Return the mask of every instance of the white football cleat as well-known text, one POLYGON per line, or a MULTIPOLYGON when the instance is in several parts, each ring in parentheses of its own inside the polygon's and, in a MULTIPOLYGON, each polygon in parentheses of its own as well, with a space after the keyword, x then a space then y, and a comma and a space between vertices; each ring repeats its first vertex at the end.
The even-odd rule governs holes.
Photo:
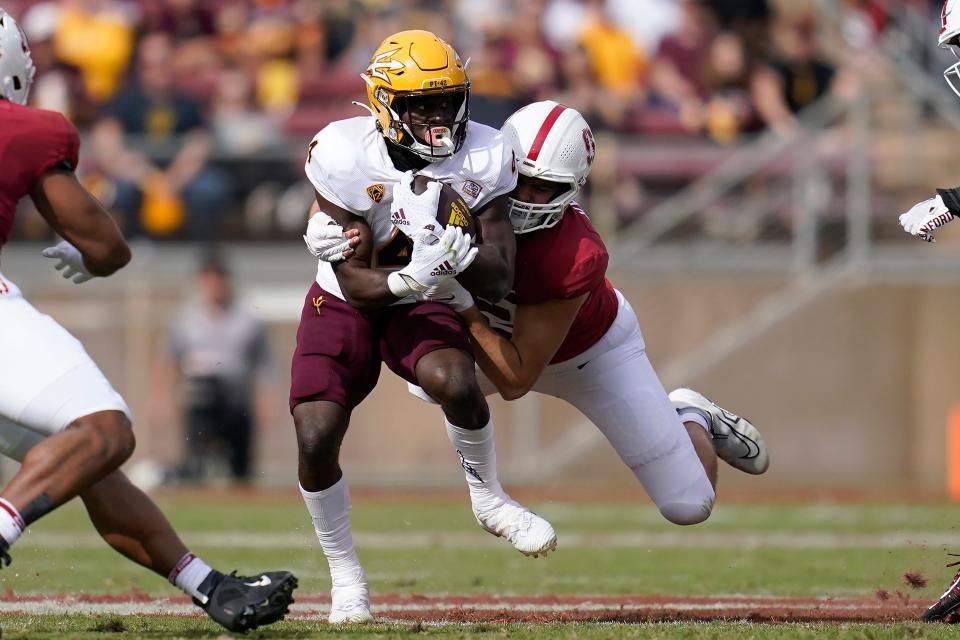
POLYGON ((485 530, 499 537, 505 538, 519 551, 525 555, 536 557, 547 554, 557 547, 557 536, 551 524, 541 517, 508 498, 495 498, 499 504, 490 508, 480 509, 474 506, 474 514, 480 526, 485 530))
POLYGON ((719 457, 732 466, 744 472, 757 475, 765 472, 769 466, 769 454, 762 437, 757 429, 747 420, 718 406, 701 394, 689 388, 678 388, 669 393, 669 399, 677 410, 693 409, 708 421, 714 446, 719 457))
POLYGON ((365 583, 346 587, 334 587, 331 591, 331 607, 328 622, 334 624, 353 624, 373 622, 373 617, 370 611, 369 598, 367 585, 365 583))

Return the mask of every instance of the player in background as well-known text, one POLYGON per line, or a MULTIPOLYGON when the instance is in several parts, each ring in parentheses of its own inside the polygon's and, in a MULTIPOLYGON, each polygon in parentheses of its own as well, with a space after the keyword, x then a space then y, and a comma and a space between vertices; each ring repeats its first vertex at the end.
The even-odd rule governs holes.
MULTIPOLYGON (((746 420, 721 408, 693 390, 680 388, 667 395, 648 359, 638 321, 629 303, 606 279, 608 256, 605 245, 574 198, 586 181, 595 153, 594 137, 585 119, 575 110, 550 100, 524 106, 507 120, 501 131, 514 144, 520 176, 518 186, 510 195, 510 219, 517 238, 517 261, 512 291, 497 304, 478 297, 476 306, 468 292, 454 283, 444 286, 443 295, 455 294, 453 304, 467 323, 481 373, 481 386, 486 393, 498 392, 509 401, 534 391, 561 398, 577 408, 598 427, 642 485, 667 520, 686 526, 707 520, 714 504, 718 456, 739 470, 756 475, 768 470, 769 456, 759 432, 746 420)), ((331 230, 325 246, 332 254, 359 249, 354 238, 337 237, 331 230)), ((430 393, 411 385, 411 391, 428 402, 430 393)))
MULTIPOLYGON (((271 572, 249 577, 221 574, 188 551, 159 509, 117 469, 135 449, 129 409, 76 339, 49 317, 38 312, 22 295, 16 284, 0 275, 0 452, 21 462, 21 468, 0 493, 0 566, 11 563, 11 548, 28 525, 78 495, 96 528, 107 543, 124 556, 170 580, 208 613, 210 617, 231 631, 245 631, 283 618, 291 601, 296 579, 289 572, 271 572)), ((75 284, 110 275, 130 262, 130 249, 112 218, 78 181, 74 173, 78 160, 79 140, 77 131, 60 114, 24 106, 35 71, 24 34, 12 18, 0 8, 0 168, 0 247, 9 239, 17 202, 28 194, 49 224, 65 240, 43 252, 75 284)))
MULTIPOLYGON (((469 120, 469 81, 455 49, 428 31, 403 31, 387 37, 373 55, 362 79, 367 83, 370 115, 333 122, 318 133, 309 145, 305 171, 315 189, 318 212, 308 224, 306 243, 323 236, 332 217, 337 236, 349 229, 355 245, 348 258, 334 265, 320 260, 315 281, 305 299, 293 358, 290 403, 298 440, 300 488, 332 575, 330 622, 363 622, 371 620, 367 581, 351 538, 348 484, 339 464, 339 451, 352 411, 375 388, 382 362, 408 382, 422 387, 442 405, 448 435, 459 455, 469 487, 473 511, 481 527, 508 540, 525 555, 540 555, 554 549, 557 539, 550 524, 510 499, 497 480, 492 420, 477 380, 470 342, 462 318, 446 304, 422 300, 458 276, 474 292, 496 301, 508 292, 513 275, 515 241, 507 213, 507 196, 518 179, 510 145, 497 130, 469 120), (475 216, 484 242, 476 248, 455 224, 443 225, 436 220, 440 184, 432 181, 422 195, 412 193, 412 170, 444 181, 460 193, 475 216)), ((319 258, 325 250, 310 247, 319 258)))
MULTIPOLYGON (((935 242, 935 231, 960 216, 960 187, 946 189, 938 188, 934 196, 915 205, 907 212, 899 216, 899 222, 905 231, 926 242, 935 242)), ((960 622, 960 618, 955 611, 960 607, 960 572, 959 570, 943 595, 924 612, 922 620, 926 622, 960 622)), ((945 0, 941 13, 941 25, 938 41, 940 47, 949 50, 960 59, 960 0, 945 0)), ((944 70, 944 78, 954 92, 960 97, 960 61, 944 70)), ((950 563, 948 568, 959 563, 950 563)))

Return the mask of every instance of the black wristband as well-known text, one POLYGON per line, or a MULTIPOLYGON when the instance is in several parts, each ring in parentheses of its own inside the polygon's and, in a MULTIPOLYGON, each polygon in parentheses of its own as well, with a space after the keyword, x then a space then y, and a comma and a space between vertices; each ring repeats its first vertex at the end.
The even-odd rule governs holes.
POLYGON ((936 191, 943 201, 945 206, 954 217, 960 216, 960 187, 957 188, 945 189, 938 188, 936 191))

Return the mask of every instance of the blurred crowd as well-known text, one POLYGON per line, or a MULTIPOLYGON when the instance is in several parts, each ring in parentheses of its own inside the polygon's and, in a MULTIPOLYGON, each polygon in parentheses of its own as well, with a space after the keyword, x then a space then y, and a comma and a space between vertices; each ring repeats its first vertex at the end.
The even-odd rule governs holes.
MULTIPOLYGON (((469 62, 472 118, 497 126, 518 106, 537 99, 554 98, 583 110, 598 129, 699 137, 724 146, 768 128, 787 133, 796 127, 796 114, 822 97, 851 91, 846 71, 821 49, 822 34, 807 3, 770 0, 307 0, 0 0, 1 5, 19 19, 29 38, 39 74, 31 99, 35 105, 64 112, 89 135, 84 162, 87 183, 116 211, 130 236, 181 234, 200 240, 216 237, 226 210, 236 201, 240 178, 209 159, 250 156, 275 150, 278 157, 301 158, 289 146, 302 143, 329 121, 364 113, 350 102, 364 97, 360 74, 380 40, 393 31, 410 28, 431 29, 452 43, 469 62)), ((890 0, 844 0, 846 38, 867 49, 888 22, 890 0)))

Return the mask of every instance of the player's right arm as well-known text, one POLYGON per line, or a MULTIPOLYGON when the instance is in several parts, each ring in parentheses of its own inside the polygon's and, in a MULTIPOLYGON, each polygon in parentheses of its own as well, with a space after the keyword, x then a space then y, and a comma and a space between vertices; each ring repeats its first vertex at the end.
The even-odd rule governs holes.
POLYGON ((349 303, 358 309, 367 310, 381 308, 397 302, 400 298, 391 291, 387 282, 387 273, 371 268, 373 244, 371 229, 364 219, 330 202, 320 194, 316 193, 317 209, 332 218, 342 229, 344 233, 351 234, 359 240, 351 255, 342 261, 332 264, 342 292, 349 303))
POLYGON ((71 256, 70 247, 60 246, 53 248, 60 251, 56 255, 46 254, 50 257, 56 257, 78 272, 80 267, 93 276, 106 277, 128 264, 132 256, 129 247, 113 218, 96 199, 80 183, 73 171, 68 168, 57 166, 43 173, 36 182, 30 194, 38 210, 55 232, 80 253, 78 258, 71 256), (79 259, 80 264, 71 265, 69 261, 79 259))

